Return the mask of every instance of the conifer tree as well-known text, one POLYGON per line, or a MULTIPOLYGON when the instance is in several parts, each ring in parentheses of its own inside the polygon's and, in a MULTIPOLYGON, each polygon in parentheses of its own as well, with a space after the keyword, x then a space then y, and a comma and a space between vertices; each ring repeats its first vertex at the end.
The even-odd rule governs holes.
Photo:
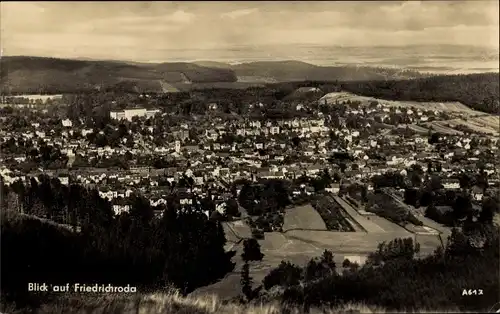
POLYGON ((249 266, 248 261, 245 261, 241 271, 241 279, 240 281, 243 295, 248 299, 246 300, 251 300, 252 296, 252 278, 250 277, 249 270, 249 266))

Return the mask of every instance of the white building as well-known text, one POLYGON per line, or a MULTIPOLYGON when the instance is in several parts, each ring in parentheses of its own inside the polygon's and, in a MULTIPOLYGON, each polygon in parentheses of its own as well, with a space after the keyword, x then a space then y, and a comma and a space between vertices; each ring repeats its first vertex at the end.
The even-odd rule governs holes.
POLYGON ((160 110, 158 109, 135 108, 134 108, 132 109, 127 109, 119 111, 111 111, 110 114, 110 118, 118 120, 125 119, 130 121, 134 117, 144 117, 149 118, 154 116, 155 114, 160 112, 160 110))
POLYGON ((343 258, 348 260, 353 264, 357 264, 360 266, 364 265, 366 263, 367 257, 368 256, 354 255, 347 255, 343 258))
POLYGON ((273 134, 279 134, 280 132, 280 128, 278 126, 274 126, 270 128, 270 133, 273 134))
POLYGON ((68 119, 64 119, 63 121, 62 119, 62 123, 63 127, 72 127, 72 121, 68 119))

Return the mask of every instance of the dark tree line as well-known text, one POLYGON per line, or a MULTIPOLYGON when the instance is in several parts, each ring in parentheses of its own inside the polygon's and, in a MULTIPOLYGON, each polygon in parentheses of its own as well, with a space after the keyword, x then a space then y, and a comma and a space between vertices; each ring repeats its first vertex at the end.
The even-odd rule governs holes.
POLYGON ((289 204, 290 204, 289 193, 284 181, 280 180, 267 180, 260 184, 245 184, 242 189, 239 195, 239 203, 246 209, 250 215, 260 215, 269 212, 274 212, 284 208, 289 204))
POLYGON ((386 187, 401 188, 405 188, 406 186, 405 177, 402 175, 396 172, 388 172, 381 175, 376 175, 372 177, 372 181, 375 189, 378 189, 386 187))
POLYGON ((47 296, 27 293, 27 282, 44 282, 52 284, 81 283, 110 283, 114 285, 134 285, 141 291, 174 285, 186 293, 216 280, 232 269, 231 256, 224 249, 226 239, 220 222, 208 219, 200 205, 180 210, 178 201, 173 196, 166 207, 154 208, 141 196, 132 197, 130 212, 114 216, 109 202, 100 198, 96 190, 89 190, 77 185, 62 186, 55 180, 42 177, 39 184, 33 179, 27 187, 19 183, 7 188, 2 181, 1 259, 2 275, 1 279, 2 297, 21 306, 35 306, 47 296), (35 217, 46 217, 55 220, 62 215, 70 218, 64 221, 75 227, 68 229, 43 222, 35 217), (154 218, 154 211, 163 211, 163 218, 154 218), (28 214, 13 214, 21 210, 28 214))

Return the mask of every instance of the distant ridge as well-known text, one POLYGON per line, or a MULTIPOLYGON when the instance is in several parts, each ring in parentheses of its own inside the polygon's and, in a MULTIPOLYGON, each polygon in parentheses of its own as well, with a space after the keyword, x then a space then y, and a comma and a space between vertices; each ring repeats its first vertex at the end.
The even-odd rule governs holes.
POLYGON ((230 64, 221 62, 211 61, 194 61, 193 63, 197 65, 206 67, 217 68, 231 69, 232 66, 230 64))
POLYGON ((285 61, 263 61, 244 63, 232 65, 221 62, 209 61, 154 63, 144 63, 124 61, 106 61, 65 59, 55 58, 20 56, 5 56, 0 59, 0 90, 3 94, 36 93, 71 93, 99 89, 112 89, 118 86, 121 90, 126 86, 130 87, 131 92, 163 92, 165 84, 170 84, 174 87, 184 89, 186 82, 194 88, 213 83, 224 83, 225 88, 231 88, 232 84, 241 89, 242 83, 250 85, 253 83, 299 81, 311 80, 318 81, 345 81, 403 79, 412 79, 426 76, 416 71, 383 68, 375 67, 343 66, 318 66, 304 62, 291 60, 285 61))

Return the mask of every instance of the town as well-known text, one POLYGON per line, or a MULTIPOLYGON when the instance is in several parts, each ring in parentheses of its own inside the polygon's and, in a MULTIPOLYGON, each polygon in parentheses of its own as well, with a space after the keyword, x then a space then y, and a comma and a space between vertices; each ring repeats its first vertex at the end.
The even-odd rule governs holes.
MULTIPOLYGON (((345 92, 322 93, 319 88, 301 87, 292 93, 296 97, 277 105, 288 109, 285 117, 265 111, 271 105, 260 102, 245 104, 246 114, 226 114, 227 106, 212 102, 203 105, 204 113, 187 117, 153 106, 162 96, 144 93, 129 97, 127 101, 141 103, 146 106, 128 105, 107 112, 103 123, 84 117, 70 119, 56 110, 69 106, 71 99, 61 96, 39 98, 19 97, 3 99, 1 135, 2 164, 1 175, 4 184, 14 186, 20 182, 29 187, 32 179, 39 183, 46 176, 67 187, 73 184, 98 190, 99 196, 109 202, 115 215, 130 211, 135 196, 140 195, 154 208, 155 216, 160 217, 173 195, 181 207, 191 207, 208 200, 213 206, 204 209, 205 215, 222 219, 230 247, 244 236, 254 236, 262 241, 263 251, 272 246, 265 238, 285 229, 293 221, 296 230, 320 229, 347 233, 332 241, 327 236, 320 247, 338 251, 344 236, 352 237, 349 231, 382 234, 380 238, 368 235, 371 239, 354 242, 351 249, 344 247, 336 257, 341 263, 347 256, 361 264, 382 239, 389 241, 399 236, 428 237, 421 252, 429 254, 449 236, 456 219, 481 213, 481 219, 497 219, 495 200, 500 182, 494 163, 498 158, 498 131, 494 128, 477 130, 461 125, 453 127, 447 121, 482 119, 499 120, 496 116, 445 104, 441 111, 437 105, 407 104, 364 98, 345 92)), ((62 209, 38 214, 63 225, 73 224, 67 210, 62 209)), ((21 213, 32 214, 35 209, 23 207, 23 201, 8 205, 21 213)), ((308 238, 323 237, 302 234, 308 238)))
POLYGON ((80 313, 257 314, 498 312, 500 289, 500 111, 498 1, 293 1, 255 1, 25 2, 0 2, 2 48, 0 62, 0 313, 80 313))

